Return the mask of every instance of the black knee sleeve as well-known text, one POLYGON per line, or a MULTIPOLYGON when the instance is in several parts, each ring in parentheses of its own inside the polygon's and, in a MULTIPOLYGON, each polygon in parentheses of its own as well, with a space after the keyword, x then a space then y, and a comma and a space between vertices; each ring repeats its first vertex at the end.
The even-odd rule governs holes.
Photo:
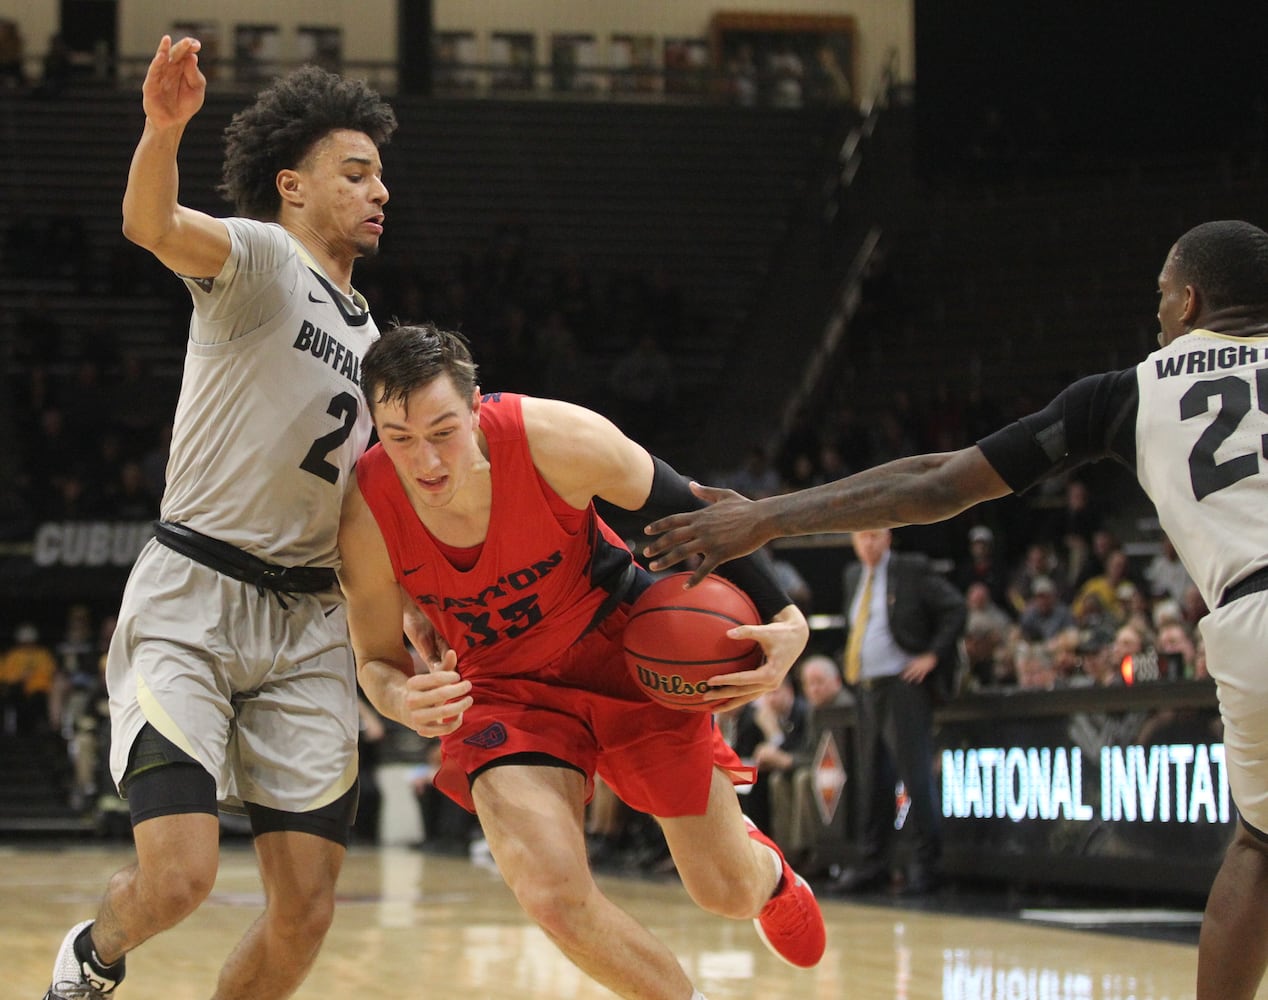
POLYGON ((127 799, 133 827, 145 820, 160 816, 196 813, 218 814, 218 809, 215 780, 199 764, 181 763, 167 763, 152 767, 132 777, 126 784, 127 799))
POLYGON ((271 832, 286 832, 291 831, 307 833, 329 840, 346 847, 349 840, 350 831, 355 820, 359 798, 359 779, 347 792, 326 806, 307 812, 289 812, 250 802, 245 803, 254 837, 271 832))

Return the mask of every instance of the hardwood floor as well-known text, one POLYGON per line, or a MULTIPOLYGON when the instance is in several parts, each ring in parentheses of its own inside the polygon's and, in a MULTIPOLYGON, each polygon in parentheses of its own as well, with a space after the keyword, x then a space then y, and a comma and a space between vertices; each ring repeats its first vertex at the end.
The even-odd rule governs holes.
MULTIPOLYGON (((724 920, 699 911, 676 883, 612 877, 601 879, 606 891, 668 943, 708 1000, 843 1000, 847 998, 900 998, 904 1000, 1170 1000, 1192 997, 1196 950, 1192 944, 1147 940, 1042 926, 1001 915, 964 916, 884 905, 823 901, 830 945, 822 963, 811 971, 792 970, 766 952, 749 923, 724 920)), ((411 997, 429 1000, 596 1000, 612 995, 580 974, 521 913, 495 871, 460 858, 437 857, 406 848, 356 847, 348 854, 335 923, 315 969, 296 997, 306 1000, 325 998, 411 997)), ((90 916, 110 874, 133 859, 128 846, 0 846, 0 938, 17 964, 6 970, 4 995, 20 1000, 39 1000, 47 987, 54 951, 69 925, 90 916)), ((216 889, 207 904, 182 924, 134 952, 119 1000, 207 1000, 223 957, 263 905, 253 855, 246 844, 226 845, 216 889)))

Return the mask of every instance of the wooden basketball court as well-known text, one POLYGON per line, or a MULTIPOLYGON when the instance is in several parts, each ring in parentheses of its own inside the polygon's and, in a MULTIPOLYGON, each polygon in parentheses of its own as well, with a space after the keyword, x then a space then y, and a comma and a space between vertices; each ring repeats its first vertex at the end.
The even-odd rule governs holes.
MULTIPOLYGON (((749 924, 718 919, 694 908, 678 884, 609 876, 603 880, 606 891, 670 945, 708 1000, 836 1000, 867 998, 994 1000, 1174 1000, 1193 996, 1195 946, 1035 925, 1009 915, 965 917, 897 906, 824 901, 829 943, 824 961, 813 971, 792 970, 767 953, 749 924)), ((579 974, 520 912, 495 871, 462 859, 432 856, 407 848, 357 847, 347 856, 335 924, 315 969, 297 998, 415 997, 442 1000, 598 1000, 612 995, 579 974)), ((0 848, 0 936, 11 959, 4 996, 22 1000, 39 1000, 47 986, 54 952, 68 926, 91 915, 108 876, 133 858, 129 846, 18 846, 0 848)), ((250 846, 228 844, 210 902, 183 924, 143 946, 133 955, 121 1000, 207 1000, 220 962, 263 904, 250 846)))

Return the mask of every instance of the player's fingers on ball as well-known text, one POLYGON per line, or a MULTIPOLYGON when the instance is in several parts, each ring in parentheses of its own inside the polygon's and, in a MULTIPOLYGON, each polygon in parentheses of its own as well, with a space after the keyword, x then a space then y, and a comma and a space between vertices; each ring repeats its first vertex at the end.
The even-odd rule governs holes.
POLYGON ((737 671, 708 678, 710 688, 725 695, 733 693, 752 684, 754 671, 750 670, 737 671))

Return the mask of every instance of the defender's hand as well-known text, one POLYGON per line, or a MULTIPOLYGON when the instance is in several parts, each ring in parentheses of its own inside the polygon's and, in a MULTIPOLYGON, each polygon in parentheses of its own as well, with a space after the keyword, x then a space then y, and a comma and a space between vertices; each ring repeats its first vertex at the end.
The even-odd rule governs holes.
POLYGON ((746 555, 761 546, 767 539, 761 536, 754 515, 754 502, 732 490, 704 486, 693 481, 690 488, 696 496, 708 502, 709 507, 662 517, 644 527, 644 534, 656 536, 644 549, 644 554, 651 559, 650 568, 654 571, 664 570, 699 555, 703 561, 693 570, 687 586, 695 586, 721 563, 746 555))
POLYGON ((154 127, 163 128, 183 126, 201 109, 205 97, 206 79, 198 67, 198 53, 202 45, 198 39, 184 38, 174 44, 169 35, 163 35, 142 86, 143 106, 147 119, 154 127))

